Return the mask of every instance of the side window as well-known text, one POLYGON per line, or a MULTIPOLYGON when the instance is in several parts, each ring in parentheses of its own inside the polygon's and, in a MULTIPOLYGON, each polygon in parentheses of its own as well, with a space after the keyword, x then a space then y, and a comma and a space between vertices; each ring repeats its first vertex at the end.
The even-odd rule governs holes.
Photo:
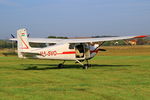
POLYGON ((50 43, 47 45, 51 46, 56 45, 56 43, 50 43))
POLYGON ((74 49, 75 48, 75 44, 73 43, 71 44, 69 44, 69 49, 74 49))
POLYGON ((42 48, 46 47, 46 44, 44 43, 35 43, 29 42, 29 45, 32 47, 38 48, 42 48))

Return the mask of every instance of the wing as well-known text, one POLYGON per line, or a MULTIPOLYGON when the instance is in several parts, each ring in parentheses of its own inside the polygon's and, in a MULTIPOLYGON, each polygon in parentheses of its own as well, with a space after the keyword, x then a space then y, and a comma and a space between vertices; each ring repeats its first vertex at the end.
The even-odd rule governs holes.
MULTIPOLYGON (((28 38, 28 42, 37 43, 59 43, 64 40, 62 39, 56 39, 42 38, 28 38)), ((17 38, 12 38, 8 40, 17 41, 17 38)))
POLYGON ((145 35, 141 35, 143 36, 129 36, 115 37, 109 37, 99 38, 95 38, 81 39, 72 39, 64 40, 64 42, 69 43, 88 43, 97 42, 108 41, 119 40, 130 39, 135 38, 139 38, 148 37, 145 35))
MULTIPOLYGON (((140 38, 147 37, 147 35, 142 35, 140 36, 129 36, 115 37, 110 37, 98 38, 94 38, 80 39, 55 39, 41 38, 28 38, 29 43, 30 42, 37 43, 58 43, 56 44, 65 43, 88 43, 97 42, 106 41, 121 40, 129 39, 136 38, 140 38)), ((17 39, 15 38, 11 39, 9 40, 17 41, 17 39)))

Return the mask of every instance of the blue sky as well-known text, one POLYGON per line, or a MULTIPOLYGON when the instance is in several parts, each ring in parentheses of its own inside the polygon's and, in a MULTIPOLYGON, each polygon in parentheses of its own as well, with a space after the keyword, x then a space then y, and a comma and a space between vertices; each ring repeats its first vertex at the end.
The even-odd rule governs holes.
POLYGON ((17 29, 22 28, 27 28, 32 37, 46 37, 51 35, 62 36, 76 37, 77 36, 84 36, 107 35, 118 35, 120 36, 131 35, 150 34, 150 0, 0 0, 0 38, 5 39, 10 38, 10 33, 15 34, 17 29))

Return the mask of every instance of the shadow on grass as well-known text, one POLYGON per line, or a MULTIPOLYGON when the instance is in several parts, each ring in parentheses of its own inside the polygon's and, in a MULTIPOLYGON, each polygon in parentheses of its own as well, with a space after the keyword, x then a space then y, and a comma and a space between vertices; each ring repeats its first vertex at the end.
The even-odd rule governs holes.
MULTIPOLYGON (((22 64, 22 66, 26 67, 22 70, 42 70, 55 69, 59 69, 61 68, 56 67, 59 65, 55 64, 22 64), (41 66, 50 66, 48 67, 42 67, 41 69, 41 66)), ((125 67, 134 66, 132 65, 104 65, 92 64, 91 68, 92 66, 93 68, 96 67, 125 67)), ((78 68, 76 69, 81 68, 83 67, 80 65, 71 64, 69 65, 64 65, 61 69, 65 69, 78 68)))

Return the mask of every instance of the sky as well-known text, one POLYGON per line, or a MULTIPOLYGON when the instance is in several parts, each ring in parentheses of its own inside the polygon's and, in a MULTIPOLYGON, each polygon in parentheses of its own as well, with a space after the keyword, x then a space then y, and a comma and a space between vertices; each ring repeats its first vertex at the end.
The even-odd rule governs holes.
POLYGON ((0 39, 6 39, 10 38, 10 34, 16 35, 16 30, 22 28, 27 28, 28 32, 31 37, 41 37, 56 36, 79 37, 93 36, 110 35, 124 36, 131 35, 141 35, 145 34, 146 35, 150 34, 150 0, 0 0, 0 39))

